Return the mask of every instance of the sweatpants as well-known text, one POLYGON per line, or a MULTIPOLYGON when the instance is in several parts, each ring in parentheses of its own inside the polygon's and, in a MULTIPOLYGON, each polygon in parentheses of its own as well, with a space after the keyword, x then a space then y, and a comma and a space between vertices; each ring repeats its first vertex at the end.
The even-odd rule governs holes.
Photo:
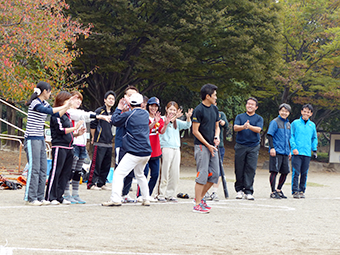
POLYGON ((260 145, 254 147, 250 147, 236 143, 235 148, 234 146, 235 152, 235 175, 236 179, 235 186, 235 191, 237 192, 242 191, 246 194, 253 194, 254 190, 253 185, 257 164, 258 157, 260 145))
POLYGON ((56 200, 62 203, 63 199, 63 196, 66 184, 69 180, 72 169, 73 157, 73 150, 59 147, 53 147, 52 150, 52 168, 49 175, 48 182, 46 190, 45 199, 49 201, 56 200))
POLYGON ((158 198, 167 198, 176 197, 176 191, 179 179, 180 167, 180 162, 181 158, 180 149, 168 148, 162 148, 162 160, 160 173, 160 177, 158 183, 158 198))
POLYGON ((146 178, 144 174, 144 169, 150 157, 151 156, 142 157, 136 156, 129 153, 126 153, 119 164, 115 170, 113 175, 111 200, 114 202, 121 202, 121 197, 123 185, 123 180, 125 176, 129 174, 132 169, 134 169, 134 173, 137 180, 139 186, 142 192, 143 199, 149 199, 149 192, 148 183, 146 178))
POLYGON ((87 187, 89 190, 93 185, 97 185, 98 187, 102 187, 106 182, 107 177, 110 170, 112 157, 112 146, 108 147, 100 146, 94 146, 92 161, 89 173, 89 177, 87 187))
POLYGON ((35 200, 39 200, 40 201, 44 199, 44 194, 46 181, 47 165, 46 146, 44 140, 34 140, 28 139, 24 141, 24 149, 26 153, 29 166, 27 176, 26 188, 24 198, 25 201, 31 202, 35 200))
POLYGON ((292 195, 296 192, 302 192, 304 193, 306 189, 307 180, 307 176, 309 168, 311 157, 300 155, 292 155, 292 186, 291 184, 292 190, 292 195), (300 176, 300 181, 299 179, 300 176))

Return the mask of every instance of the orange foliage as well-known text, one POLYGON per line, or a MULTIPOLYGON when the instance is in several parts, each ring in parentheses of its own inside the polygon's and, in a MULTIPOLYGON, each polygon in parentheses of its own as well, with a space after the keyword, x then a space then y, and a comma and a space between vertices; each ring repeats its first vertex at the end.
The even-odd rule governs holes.
POLYGON ((63 10, 69 8, 64 0, 12 0, 10 1, 0 1, 0 85, 1 97, 14 102, 24 100, 31 94, 33 89, 38 81, 42 80, 50 82, 53 88, 59 89, 66 85, 65 71, 71 66, 71 62, 81 53, 73 49, 76 42, 80 34, 86 37, 90 34, 90 25, 84 28, 82 24, 72 20, 64 14, 63 10))

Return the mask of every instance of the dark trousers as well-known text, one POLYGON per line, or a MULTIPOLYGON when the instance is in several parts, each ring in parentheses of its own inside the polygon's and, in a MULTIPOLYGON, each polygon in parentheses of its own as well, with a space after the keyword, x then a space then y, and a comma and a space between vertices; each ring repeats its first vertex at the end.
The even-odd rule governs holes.
POLYGON ((60 148, 52 148, 52 168, 49 175, 48 182, 46 190, 45 199, 49 201, 56 200, 62 203, 63 199, 62 195, 63 196, 67 181, 68 181, 72 170, 73 156, 73 149, 68 149, 60 148))
POLYGON ((310 162, 311 158, 307 156, 297 155, 292 155, 292 195, 296 192, 305 192, 307 181, 307 176, 310 162), (300 184, 299 181, 299 176, 300 178, 300 184))
POLYGON ((93 185, 97 184, 98 187, 102 187, 106 182, 107 176, 110 170, 112 157, 112 147, 94 146, 93 156, 89 174, 89 177, 87 187, 89 190, 93 185))
MULTIPOLYGON (((149 171, 149 167, 150 169, 150 178, 148 183, 150 195, 151 195, 156 184, 159 176, 160 166, 160 159, 158 158, 154 159, 150 159, 147 164, 144 170, 144 174, 147 178, 149 171)), ((137 193, 137 197, 141 196, 139 187, 138 186, 137 193)))
POLYGON ((260 145, 254 147, 250 147, 242 145, 236 143, 235 148, 234 146, 235 152, 235 174, 236 178, 235 187, 236 192, 240 191, 244 191, 245 194, 253 194, 254 190, 253 189, 253 184, 256 170, 259 151, 260 145))

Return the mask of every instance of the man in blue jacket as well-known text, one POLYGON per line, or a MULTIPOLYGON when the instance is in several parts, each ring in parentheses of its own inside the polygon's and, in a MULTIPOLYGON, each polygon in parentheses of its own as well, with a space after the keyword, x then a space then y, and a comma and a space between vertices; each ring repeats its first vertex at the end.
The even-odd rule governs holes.
POLYGON ((291 111, 290 105, 284 103, 279 106, 279 116, 271 121, 268 129, 267 136, 269 143, 269 147, 270 159, 269 157, 270 184, 272 193, 270 194, 270 198, 276 199, 287 198, 282 192, 282 188, 286 180, 286 178, 289 173, 289 160, 291 157, 290 149, 289 140, 291 136, 291 126, 288 117, 291 111), (280 176, 278 184, 276 189, 276 176, 280 171, 280 176))
POLYGON ((144 169, 151 155, 152 150, 149 139, 149 113, 141 108, 141 104, 143 103, 143 95, 136 93, 131 95, 129 102, 132 109, 131 111, 125 111, 127 107, 127 103, 125 98, 121 99, 111 119, 112 124, 118 127, 124 126, 126 132, 123 137, 122 146, 123 150, 126 152, 114 172, 112 183, 112 193, 110 201, 102 203, 103 206, 120 206, 122 198, 121 196, 122 192, 124 178, 134 169, 134 173, 141 190, 143 198, 142 206, 150 206, 150 200, 148 184, 147 180, 144 174, 144 169))
POLYGON ((302 106, 301 117, 293 122, 291 126, 291 137, 290 142, 292 154, 292 193, 294 198, 305 198, 305 192, 307 180, 307 175, 309 167, 311 156, 311 151, 313 151, 313 157, 317 158, 317 146, 318 144, 316 127, 314 123, 309 119, 313 114, 313 108, 311 104, 306 104, 302 106), (301 174, 300 180, 299 182, 299 177, 301 174))

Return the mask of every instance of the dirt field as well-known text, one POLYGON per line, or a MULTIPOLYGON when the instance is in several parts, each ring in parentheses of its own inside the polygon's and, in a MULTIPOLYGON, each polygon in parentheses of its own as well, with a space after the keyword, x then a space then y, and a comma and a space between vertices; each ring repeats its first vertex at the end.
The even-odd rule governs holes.
MULTIPOLYGON (((24 190, 0 190, 0 255, 35 254, 146 254, 294 254, 340 254, 340 192, 339 188, 340 174, 320 171, 309 172, 306 199, 293 199, 290 194, 290 175, 283 190, 289 199, 276 201, 269 199, 269 175, 267 170, 262 170, 262 161, 268 157, 265 151, 261 153, 254 186, 255 190, 255 201, 235 200, 232 148, 227 148, 225 168, 230 198, 210 203, 212 207, 210 214, 197 214, 192 212, 192 199, 183 199, 176 203, 154 203, 149 207, 144 207, 139 204, 127 204, 117 208, 102 207, 100 203, 109 199, 111 191, 87 191, 84 183, 80 188, 80 196, 88 202, 84 205, 32 207, 23 205, 24 190)), ((182 147, 182 160, 181 177, 178 191, 194 196, 194 180, 196 172, 190 143, 182 147)), ((6 153, 0 151, 0 169, 13 168, 17 165, 18 153, 6 153)), ((221 186, 219 192, 220 199, 223 193, 221 186)), ((134 196, 136 188, 134 183, 132 194, 134 196)), ((23 153, 23 166, 26 158, 23 153)))
MULTIPOLYGON (((269 196, 268 171, 258 169, 255 180, 255 201, 236 200, 233 185, 234 176, 232 168, 226 168, 230 198, 211 203, 212 208, 210 214, 196 214, 192 212, 192 199, 181 200, 177 203, 154 203, 149 207, 144 207, 139 204, 127 204, 117 208, 100 207, 100 203, 109 199, 110 191, 87 191, 85 184, 81 185, 80 194, 88 203, 83 205, 32 207, 23 205, 24 190, 11 191, 7 190, 0 190, 0 210, 1 230, 0 238, 1 254, 141 254, 305 254, 340 254, 340 248, 340 192, 338 187, 340 182, 340 173, 309 173, 306 200, 291 199, 289 179, 283 190, 290 197, 286 200, 270 200, 269 196)), ((182 168, 179 191, 194 195, 195 168, 182 168)), ((222 188, 218 194, 222 199, 222 188)))

